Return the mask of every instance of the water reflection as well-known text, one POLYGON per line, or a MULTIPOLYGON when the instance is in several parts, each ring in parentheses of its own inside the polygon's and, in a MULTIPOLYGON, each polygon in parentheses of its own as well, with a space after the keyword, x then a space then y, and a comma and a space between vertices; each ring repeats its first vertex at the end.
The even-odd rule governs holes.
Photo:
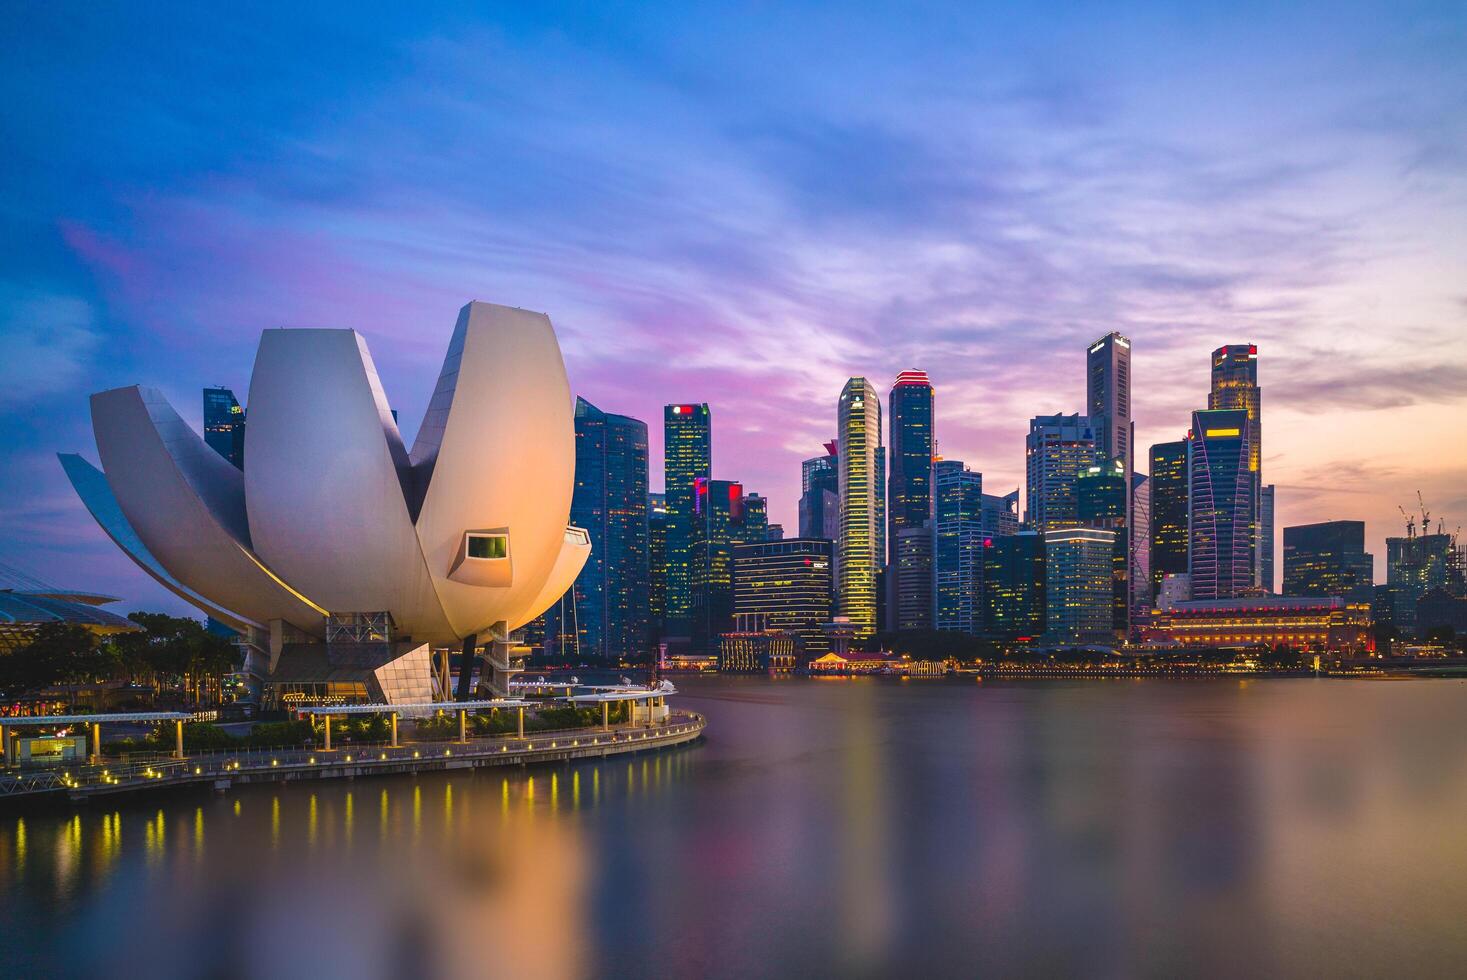
POLYGON ((1467 685, 1440 681, 1387 684, 1328 681, 972 684, 693 679, 682 686, 711 723, 706 743, 687 749, 573 766, 260 787, 103 809, 0 815, 0 933, 9 974, 196 976, 204 963, 223 976, 443 976, 1043 974, 1165 975, 1463 974, 1467 962, 1457 911, 1467 897, 1467 842, 1458 829, 1467 805, 1467 727, 1459 724, 1467 685))

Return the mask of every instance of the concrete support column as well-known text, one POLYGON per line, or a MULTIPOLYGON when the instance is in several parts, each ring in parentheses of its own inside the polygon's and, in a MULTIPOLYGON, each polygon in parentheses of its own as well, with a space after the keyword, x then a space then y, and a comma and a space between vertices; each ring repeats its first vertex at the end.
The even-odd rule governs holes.
POLYGON ((524 708, 520 707, 518 710, 518 736, 522 738, 524 735, 524 708))
POLYGON ((456 690, 456 700, 463 701, 469 699, 471 692, 472 675, 476 656, 477 634, 471 634, 463 639, 462 654, 462 660, 456 690))
POLYGON ((11 764, 12 747, 11 746, 11 733, 9 727, 0 722, 0 751, 3 751, 3 766, 8 769, 11 764))
POLYGON ((91 763, 98 764, 101 760, 101 752, 100 723, 93 723, 91 726, 91 763))
POLYGON ((324 750, 328 752, 332 750, 331 730, 331 715, 324 715, 324 750))
POLYGON ((398 748, 398 716, 396 712, 390 713, 391 733, 391 747, 398 748))
POLYGON ((609 728, 609 706, 610 702, 606 701, 602 701, 602 728, 604 730, 609 728))
POLYGON ((459 740, 460 744, 464 744, 468 742, 467 735, 467 723, 466 721, 467 713, 465 709, 460 709, 458 713, 459 729, 459 740))
POLYGON ((176 742, 174 758, 179 759, 184 759, 183 734, 183 721, 180 719, 175 721, 176 729, 176 742))

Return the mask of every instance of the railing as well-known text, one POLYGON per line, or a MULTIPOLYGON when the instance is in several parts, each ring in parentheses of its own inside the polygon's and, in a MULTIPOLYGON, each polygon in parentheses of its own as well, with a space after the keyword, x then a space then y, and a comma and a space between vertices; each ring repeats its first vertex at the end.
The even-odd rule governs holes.
POLYGON ((463 743, 455 739, 391 744, 387 742, 344 743, 328 751, 320 746, 203 750, 179 759, 157 753, 140 760, 135 754, 122 761, 0 777, 0 796, 51 790, 71 790, 99 787, 131 788, 154 781, 185 780, 306 769, 347 763, 359 765, 388 764, 438 758, 512 756, 647 742, 654 744, 674 735, 693 733, 705 722, 701 715, 693 712, 673 712, 667 719, 650 724, 623 724, 603 729, 598 726, 535 731, 524 735, 471 736, 463 743))

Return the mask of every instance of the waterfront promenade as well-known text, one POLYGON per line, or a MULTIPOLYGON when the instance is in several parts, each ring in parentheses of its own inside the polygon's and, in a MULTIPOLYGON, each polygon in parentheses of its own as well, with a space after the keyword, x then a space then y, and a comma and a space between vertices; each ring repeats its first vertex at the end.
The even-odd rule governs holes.
POLYGON ((404 741, 399 744, 344 744, 330 750, 323 748, 244 749, 196 753, 177 758, 167 755, 132 755, 124 762, 6 773, 0 777, 0 799, 64 798, 79 803, 98 798, 204 786, 223 792, 236 784, 343 778, 548 763, 597 758, 671 747, 698 740, 706 723, 699 713, 673 710, 661 721, 536 732, 531 734, 424 741, 404 741))

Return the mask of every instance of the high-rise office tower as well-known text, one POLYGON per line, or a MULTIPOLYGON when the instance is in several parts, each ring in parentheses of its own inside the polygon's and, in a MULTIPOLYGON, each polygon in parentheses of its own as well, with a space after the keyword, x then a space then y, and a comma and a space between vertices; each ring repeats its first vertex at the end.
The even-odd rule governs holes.
POLYGON ((1075 527, 1045 532, 1046 620, 1046 640, 1063 644, 1108 644, 1114 642, 1113 573, 1117 531, 1075 527))
POLYGON ((1387 590, 1392 608, 1391 621, 1404 632, 1413 633, 1418 629, 1418 602, 1428 593, 1440 590, 1461 594, 1467 586, 1463 579, 1463 563, 1453 533, 1414 534, 1409 527, 1407 537, 1387 537, 1387 590))
POLYGON ((894 544, 897 532, 903 527, 920 527, 932 517, 931 485, 934 449, 934 390, 925 372, 905 371, 899 375, 889 394, 889 439, 890 469, 888 479, 888 540, 894 544))
POLYGON ((1275 561, 1275 485, 1269 484, 1261 486, 1259 511, 1260 587, 1264 593, 1273 594, 1275 587, 1274 565, 1275 561))
POLYGON ((885 556, 884 467, 880 400, 872 385, 864 377, 854 377, 848 380, 839 398, 837 415, 839 491, 841 511, 837 566, 837 601, 839 612, 850 620, 855 638, 863 640, 874 633, 877 623, 879 596, 877 574, 885 556))
POLYGON ((1189 569, 1193 600, 1229 599, 1256 593, 1258 577, 1257 568, 1258 517, 1256 473, 1249 467, 1252 456, 1252 424, 1245 409, 1194 411, 1190 436, 1189 477, 1190 498, 1189 569))
POLYGON ((934 629, 977 633, 983 628, 983 548, 984 542, 982 476, 957 460, 939 460, 934 467, 933 568, 934 629))
POLYGON ((829 648, 825 627, 832 617, 833 597, 832 559, 833 544, 830 540, 798 538, 735 546, 733 563, 733 593, 735 624, 738 629, 779 630, 794 633, 800 640, 803 657, 821 657, 829 648))
POLYGON ((834 540, 839 536, 837 522, 827 521, 827 515, 839 516, 839 473, 837 467, 837 442, 826 443, 826 454, 802 461, 802 493, 799 506, 799 537, 804 538, 822 538, 834 540))
POLYGON ((245 411, 238 403, 232 390, 224 387, 203 388, 203 413, 204 435, 206 444, 239 469, 243 470, 246 420, 245 411))
POLYGON ((1151 604, 1151 588, 1150 555, 1152 534, 1151 529, 1151 480, 1146 474, 1132 473, 1130 546, 1131 550, 1128 574, 1130 589, 1131 622, 1133 626, 1143 621, 1145 611, 1151 604))
POLYGON ((767 529, 765 541, 779 541, 785 539, 784 527, 782 523, 771 523, 767 525, 767 529))
POLYGON ((1020 520, 1017 510, 1019 493, 1017 489, 1009 494, 1001 496, 986 493, 982 495, 982 532, 985 537, 998 537, 1016 534, 1020 529, 1020 520))
POLYGON ((695 514, 695 484, 700 479, 711 479, 711 415, 707 404, 677 404, 664 407, 664 493, 667 510, 667 588, 664 620, 666 632, 672 635, 688 635, 692 614, 692 555, 695 514))
POLYGON ((649 493, 648 498, 649 601, 649 614, 652 630, 658 635, 662 634, 666 608, 667 582, 667 514, 665 493, 649 493))
POLYGON ((1331 521, 1283 528, 1283 595, 1290 596, 1340 597, 1360 602, 1371 602, 1373 591, 1373 556, 1365 551, 1364 521, 1331 521))
POLYGON ((992 635, 1008 639, 1037 638, 1046 631, 1046 586, 1044 534, 1034 531, 1020 531, 1012 535, 984 540, 984 631, 992 635))
MULTIPOLYGON (((1252 524, 1254 535, 1250 550, 1253 571, 1251 585, 1256 591, 1265 589, 1264 577, 1265 561, 1263 509, 1264 495, 1261 468, 1261 390, 1258 383, 1258 349, 1254 344, 1229 344, 1216 349, 1211 355, 1211 383, 1208 400, 1208 410, 1240 410, 1246 412, 1251 432, 1248 466, 1254 485, 1252 492, 1252 524)), ((1271 556, 1266 561, 1271 572, 1271 556)))
POLYGON ((1029 526, 1038 530, 1074 526, 1078 523, 1075 486, 1079 473, 1103 460, 1092 419, 1076 414, 1044 416, 1032 418, 1026 442, 1027 505, 1025 518, 1029 526))
POLYGON ((648 650, 651 620, 650 603, 648 520, 648 445, 646 424, 640 420, 602 411, 583 398, 577 398, 574 417, 576 452, 570 523, 588 531, 592 551, 567 598, 546 613, 546 635, 565 655, 611 662, 644 654, 648 650))
POLYGON ((896 631, 919 631, 932 629, 934 604, 933 537, 932 522, 928 521, 919 526, 908 526, 897 529, 893 546, 894 624, 896 631))
POLYGON ((700 479, 695 483, 695 510, 691 568, 692 620, 691 641, 694 649, 710 653, 716 652, 720 633, 731 631, 733 608, 732 575, 733 549, 739 545, 764 540, 764 526, 753 529, 757 536, 746 526, 744 485, 734 481, 700 479))
POLYGON ((1153 604, 1165 576, 1186 574, 1188 569, 1189 501, 1190 494, 1188 461, 1189 444, 1186 440, 1152 445, 1150 452, 1150 473, 1148 483, 1150 490, 1150 570, 1151 584, 1148 602, 1153 604))
POLYGON ((1090 345, 1087 354, 1087 411, 1095 430, 1095 444, 1105 458, 1120 459, 1128 476, 1134 469, 1130 392, 1131 376, 1131 346, 1129 340, 1113 331, 1090 345))
POLYGON ((768 540, 769 525, 768 520, 767 499, 756 493, 751 492, 746 495, 743 502, 744 510, 745 541, 750 543, 768 540))
POLYGON ((1118 638, 1125 638, 1129 629, 1130 590, 1128 577, 1130 537, 1128 523, 1128 512, 1130 508, 1130 483, 1122 459, 1116 458, 1104 464, 1087 467, 1079 476, 1076 483, 1077 512, 1080 523, 1084 526, 1114 531, 1114 552, 1112 556, 1112 628, 1118 638))

